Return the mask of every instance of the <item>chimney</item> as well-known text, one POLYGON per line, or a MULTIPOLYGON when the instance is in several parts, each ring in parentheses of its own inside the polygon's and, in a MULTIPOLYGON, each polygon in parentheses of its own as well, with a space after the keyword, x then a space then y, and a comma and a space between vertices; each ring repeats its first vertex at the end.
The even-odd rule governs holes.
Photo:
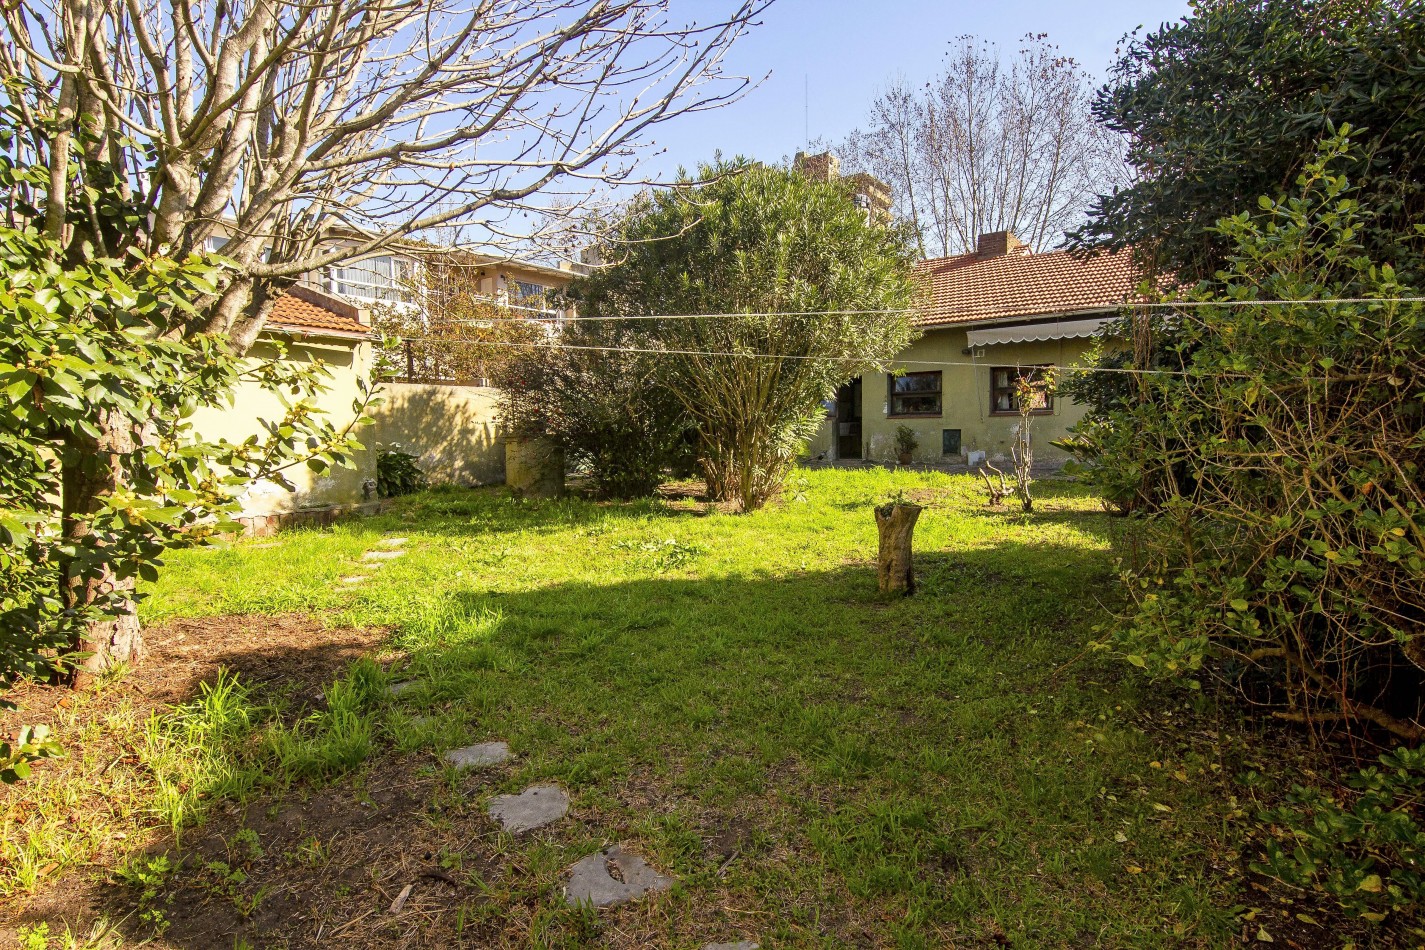
POLYGON ((979 235, 977 242, 976 255, 980 257, 990 258, 1007 256, 1012 254, 1025 255, 1031 253, 1030 249, 1010 231, 1004 230, 979 235))
POLYGON ((794 169, 802 173, 806 178, 817 181, 835 181, 840 177, 839 166, 839 160, 830 152, 824 152, 809 156, 804 152, 798 151, 794 159, 794 169))

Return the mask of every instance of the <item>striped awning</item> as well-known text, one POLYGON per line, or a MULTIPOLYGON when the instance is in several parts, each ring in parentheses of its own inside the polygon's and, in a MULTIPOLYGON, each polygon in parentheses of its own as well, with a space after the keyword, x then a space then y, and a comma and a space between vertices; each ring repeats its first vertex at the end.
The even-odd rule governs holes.
POLYGON ((968 345, 972 347, 1000 344, 1093 337, 1113 316, 1083 319, 1065 320, 967 330, 968 345))

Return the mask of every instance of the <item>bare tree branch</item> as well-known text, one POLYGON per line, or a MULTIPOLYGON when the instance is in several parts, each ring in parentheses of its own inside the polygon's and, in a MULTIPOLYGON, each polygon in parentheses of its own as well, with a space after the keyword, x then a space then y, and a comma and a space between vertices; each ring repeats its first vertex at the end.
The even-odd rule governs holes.
POLYGON ((1043 35, 1031 35, 1008 61, 995 46, 965 35, 957 39, 942 74, 919 90, 898 78, 873 102, 866 128, 853 132, 837 150, 847 168, 870 172, 891 185, 898 213, 916 228, 923 254, 936 257, 974 249, 979 234, 1008 229, 1037 250, 1058 244, 1064 231, 1079 222, 1094 195, 1124 181, 1123 143, 1093 122, 1090 112, 1091 82, 1078 63, 1060 53, 1043 35))
POLYGON ((276 293, 303 274, 445 224, 485 225, 492 241, 510 246, 537 236, 545 213, 572 216, 598 185, 631 182, 644 136, 657 124, 732 101, 750 87, 750 79, 723 75, 724 53, 773 0, 728 0, 698 5, 703 19, 680 21, 663 0, 85 0, 20 0, 2 10, 8 42, 0 53, 0 71, 20 109, 48 119, 27 146, 54 169, 48 193, 36 196, 48 229, 77 255, 112 242, 111 253, 168 246, 179 255, 201 248, 220 228, 230 236, 223 250, 239 267, 227 289, 206 304, 185 330, 225 333, 240 350, 251 344, 276 293), (76 122, 83 126, 83 160, 118 168, 153 215, 143 234, 101 235, 75 217, 64 189, 76 122), (508 225, 524 216, 535 223, 520 229, 508 225), (331 241, 355 230, 360 240, 331 241))

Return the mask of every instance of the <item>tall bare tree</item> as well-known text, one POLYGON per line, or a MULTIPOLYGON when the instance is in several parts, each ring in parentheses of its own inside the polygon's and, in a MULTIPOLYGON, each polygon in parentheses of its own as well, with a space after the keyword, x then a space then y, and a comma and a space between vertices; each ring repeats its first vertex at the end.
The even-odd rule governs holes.
MULTIPOLYGON (((60 262, 187 257, 222 229, 233 268, 177 323, 149 326, 149 337, 219 341, 230 354, 244 354, 255 340, 282 290, 304 274, 436 226, 471 221, 491 235, 486 246, 528 239, 527 218, 559 206, 567 215, 596 184, 631 180, 638 146, 659 123, 724 104, 747 88, 748 80, 723 75, 727 48, 772 0, 720 0, 699 5, 701 20, 681 20, 665 0, 16 0, 3 6, 0 70, 8 106, 28 133, 3 143, 18 168, 49 169, 8 189, 9 222, 36 222, 57 245, 60 262), (132 213, 97 206, 108 193, 132 213)), ((65 456, 83 471, 64 472, 66 531, 76 531, 123 486, 124 459, 143 449, 145 435, 120 415, 96 413, 90 424, 76 427, 65 456)), ((136 623, 123 633, 110 621, 90 628, 89 646, 97 658, 127 659, 141 652, 136 623)), ((100 565, 92 589, 132 590, 132 572, 100 565)))
POLYGON ((1077 62, 1063 54, 1042 35, 1029 35, 1014 55, 1006 57, 996 45, 967 36, 957 38, 941 75, 917 90, 904 79, 894 80, 872 105, 867 126, 852 133, 839 149, 845 165, 872 173, 892 186, 897 212, 915 228, 923 256, 939 256, 973 249, 978 234, 1007 229, 1039 249, 1059 243, 1063 231, 1079 222, 1093 197, 1124 180, 1123 143, 1094 123, 1090 113, 1092 81, 1077 62))
POLYGON ((565 180, 587 193, 592 183, 628 180, 635 147, 654 124, 722 104, 746 89, 746 80, 718 81, 726 48, 771 0, 732 0, 704 23, 674 21, 661 0, 123 0, 20 0, 3 11, 9 40, 0 51, 0 75, 24 79, 31 93, 18 101, 34 131, 29 144, 59 171, 76 149, 116 167, 152 210, 152 227, 138 235, 101 234, 88 229, 80 196, 66 194, 64 174, 53 175, 44 208, 47 231, 71 246, 114 254, 129 240, 170 246, 180 254, 202 245, 228 217, 233 235, 223 249, 241 268, 218 299, 195 316, 191 330, 228 333, 238 349, 252 344, 280 288, 302 274, 416 231, 454 221, 477 219, 499 239, 565 180), (341 224, 366 234, 355 246, 333 247, 326 239, 341 224))

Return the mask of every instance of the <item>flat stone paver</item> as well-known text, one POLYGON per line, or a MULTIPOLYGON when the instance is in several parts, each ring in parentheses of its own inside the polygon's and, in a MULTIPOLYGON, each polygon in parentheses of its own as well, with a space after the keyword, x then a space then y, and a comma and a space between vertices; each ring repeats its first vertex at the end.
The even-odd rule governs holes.
POLYGON ((418 680, 404 680, 390 684, 388 688, 390 695, 395 696, 399 696, 419 685, 418 680))
POLYGON ((368 576, 364 575, 352 575, 350 576, 342 577, 340 582, 350 585, 359 584, 368 580, 368 576))
POLYGON ((409 538, 403 537, 389 537, 379 540, 377 543, 382 546, 389 547, 398 547, 405 544, 409 538))
POLYGON ((751 941, 736 941, 738 942, 715 943, 709 943, 704 946, 703 950, 759 950, 760 945, 751 941))
POLYGON ((591 904, 595 907, 613 906, 639 897, 650 892, 665 890, 673 884, 673 879, 656 871, 638 856, 624 853, 619 845, 615 845, 601 852, 585 857, 570 867, 570 877, 565 889, 566 899, 570 905, 591 904))
POLYGON ((489 814, 508 832, 516 834, 536 829, 552 823, 564 817, 569 809, 569 798, 562 788, 555 785, 534 785, 517 795, 500 795, 492 799, 488 807, 489 814))
POLYGON ((507 743, 500 741, 493 741, 447 751, 444 757, 445 761, 459 769, 480 768, 501 764, 510 758, 510 752, 507 743))
POLYGON ((373 562, 391 560, 405 556, 406 551, 400 550, 384 550, 378 551, 374 550, 365 552, 362 557, 362 561, 373 562))

